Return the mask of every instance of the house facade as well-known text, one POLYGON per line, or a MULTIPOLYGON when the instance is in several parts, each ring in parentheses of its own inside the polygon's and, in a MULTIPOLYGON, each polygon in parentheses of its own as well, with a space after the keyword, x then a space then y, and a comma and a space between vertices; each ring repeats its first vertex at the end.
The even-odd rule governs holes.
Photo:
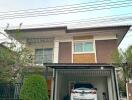
POLYGON ((73 84, 78 82, 82 82, 88 83, 86 82, 93 84, 97 89, 98 100, 103 100, 102 92, 106 92, 107 93, 107 97, 111 100, 118 100, 119 98, 117 86, 116 81, 116 77, 114 67, 109 63, 112 63, 111 57, 113 52, 118 46, 127 32, 129 30, 130 26, 112 26, 102 27, 82 28, 68 29, 68 28, 64 26, 60 27, 54 27, 40 28, 36 28, 20 29, 20 33, 19 36, 16 36, 16 29, 9 29, 5 31, 19 41, 25 44, 25 45, 33 50, 34 59, 33 61, 33 65, 37 67, 42 65, 43 67, 47 69, 48 67, 48 71, 49 73, 47 79, 49 91, 49 94, 51 98, 51 100, 63 100, 63 97, 67 94, 69 94, 73 84))

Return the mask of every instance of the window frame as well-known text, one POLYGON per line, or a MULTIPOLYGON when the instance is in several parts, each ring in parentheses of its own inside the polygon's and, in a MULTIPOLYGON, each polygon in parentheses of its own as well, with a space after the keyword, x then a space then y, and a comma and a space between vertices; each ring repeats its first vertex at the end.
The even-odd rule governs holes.
MULTIPOLYGON (((89 53, 95 53, 95 41, 93 40, 74 40, 73 43, 73 53, 76 54, 89 53), (75 49, 75 43, 83 43, 84 44, 86 42, 91 42, 93 45, 93 50, 91 51, 86 51, 76 52, 75 49)), ((83 47, 83 49, 84 49, 84 48, 83 47)))
POLYGON ((54 51, 53 48, 35 48, 35 56, 34 60, 35 64, 40 65, 41 65, 45 62, 43 61, 42 63, 37 63, 36 59, 36 55, 38 55, 38 56, 42 55, 44 61, 44 59, 45 53, 44 54, 45 51, 43 50, 50 49, 52 50, 52 56, 51 54, 52 60, 52 62, 46 62, 49 63, 53 63, 53 55, 54 51), (36 50, 38 49, 42 50, 42 54, 37 54, 36 54, 36 50))

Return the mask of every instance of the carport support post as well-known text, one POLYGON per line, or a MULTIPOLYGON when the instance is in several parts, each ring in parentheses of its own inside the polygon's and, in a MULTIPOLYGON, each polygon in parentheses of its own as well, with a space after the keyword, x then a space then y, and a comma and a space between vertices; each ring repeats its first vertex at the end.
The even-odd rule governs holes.
POLYGON ((113 67, 111 74, 112 72, 111 76, 112 78, 112 82, 113 86, 112 84, 113 88, 113 94, 114 100, 118 100, 117 88, 116 84, 115 73, 115 71, 113 67))
POLYGON ((52 89, 51 96, 51 100, 55 100, 56 96, 55 98, 56 92, 56 69, 53 69, 53 73, 52 84, 52 89))
POLYGON ((113 98, 112 91, 113 91, 112 86, 111 77, 109 75, 107 78, 108 88, 108 90, 109 100, 113 100, 113 99, 112 96, 113 98))
POLYGON ((118 97, 116 84, 115 75, 114 76, 115 73, 113 69, 111 71, 111 75, 107 77, 108 89, 109 96, 109 100, 118 100, 118 97))
POLYGON ((119 100, 120 96, 119 95, 119 89, 117 77, 116 69, 114 68, 113 67, 114 72, 113 70, 114 74, 115 86, 116 92, 117 100, 119 100))
POLYGON ((48 78, 48 68, 49 67, 45 66, 46 67, 44 75, 47 82, 48 78))
POLYGON ((57 100, 58 96, 58 72, 55 68, 55 77, 54 90, 54 99, 52 100, 57 100))

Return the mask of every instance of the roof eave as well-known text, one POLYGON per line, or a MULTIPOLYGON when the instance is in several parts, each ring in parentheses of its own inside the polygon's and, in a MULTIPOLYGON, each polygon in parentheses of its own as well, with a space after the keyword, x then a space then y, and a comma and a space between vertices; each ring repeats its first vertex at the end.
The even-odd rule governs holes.
POLYGON ((125 33, 121 35, 121 37, 118 42, 118 47, 120 45, 123 39, 131 27, 131 24, 130 26, 129 24, 128 29, 125 33))

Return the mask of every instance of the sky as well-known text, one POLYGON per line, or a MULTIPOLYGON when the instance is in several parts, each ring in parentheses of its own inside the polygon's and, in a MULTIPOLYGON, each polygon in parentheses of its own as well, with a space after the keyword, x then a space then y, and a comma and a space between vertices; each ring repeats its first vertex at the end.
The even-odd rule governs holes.
MULTIPOLYGON (((59 22, 61 22, 62 23, 58 25, 61 26, 67 25, 69 27, 67 28, 80 27, 92 27, 112 25, 132 25, 132 18, 127 20, 118 21, 114 21, 110 20, 105 22, 102 22, 98 19, 101 17, 109 16, 122 15, 117 17, 123 17, 127 16, 131 17, 132 15, 131 11, 132 7, 131 2, 127 7, 113 8, 109 9, 105 9, 99 10, 89 11, 74 13, 65 14, 53 15, 46 16, 30 17, 25 18, 7 19, 0 19, 0 30, 3 31, 6 27, 7 23, 9 24, 9 28, 14 27, 19 27, 19 24, 22 23, 22 28, 33 27, 46 27, 54 25, 54 23, 59 22), (95 19, 98 21, 96 23, 96 21, 92 23, 88 21, 84 23, 74 24, 73 25, 72 21, 77 20, 81 20, 84 19, 90 20, 95 19), (69 22, 65 24, 66 21, 70 21, 69 22)), ((96 7, 99 2, 103 2, 102 4, 103 6, 107 6, 103 3, 112 2, 116 2, 120 3, 122 1, 132 1, 130 0, 0 0, 0 16, 2 16, 4 11, 6 14, 10 14, 12 10, 13 11, 25 10, 29 9, 46 8, 42 10, 44 10, 50 7, 62 6, 78 4, 87 3, 91 4, 89 3, 93 2, 92 4, 96 7)), ((131 31, 126 34, 126 35, 119 47, 123 49, 125 49, 130 45, 132 45, 132 33, 131 31)), ((4 36, 0 35, 0 41, 5 41, 6 39, 4 36)))

